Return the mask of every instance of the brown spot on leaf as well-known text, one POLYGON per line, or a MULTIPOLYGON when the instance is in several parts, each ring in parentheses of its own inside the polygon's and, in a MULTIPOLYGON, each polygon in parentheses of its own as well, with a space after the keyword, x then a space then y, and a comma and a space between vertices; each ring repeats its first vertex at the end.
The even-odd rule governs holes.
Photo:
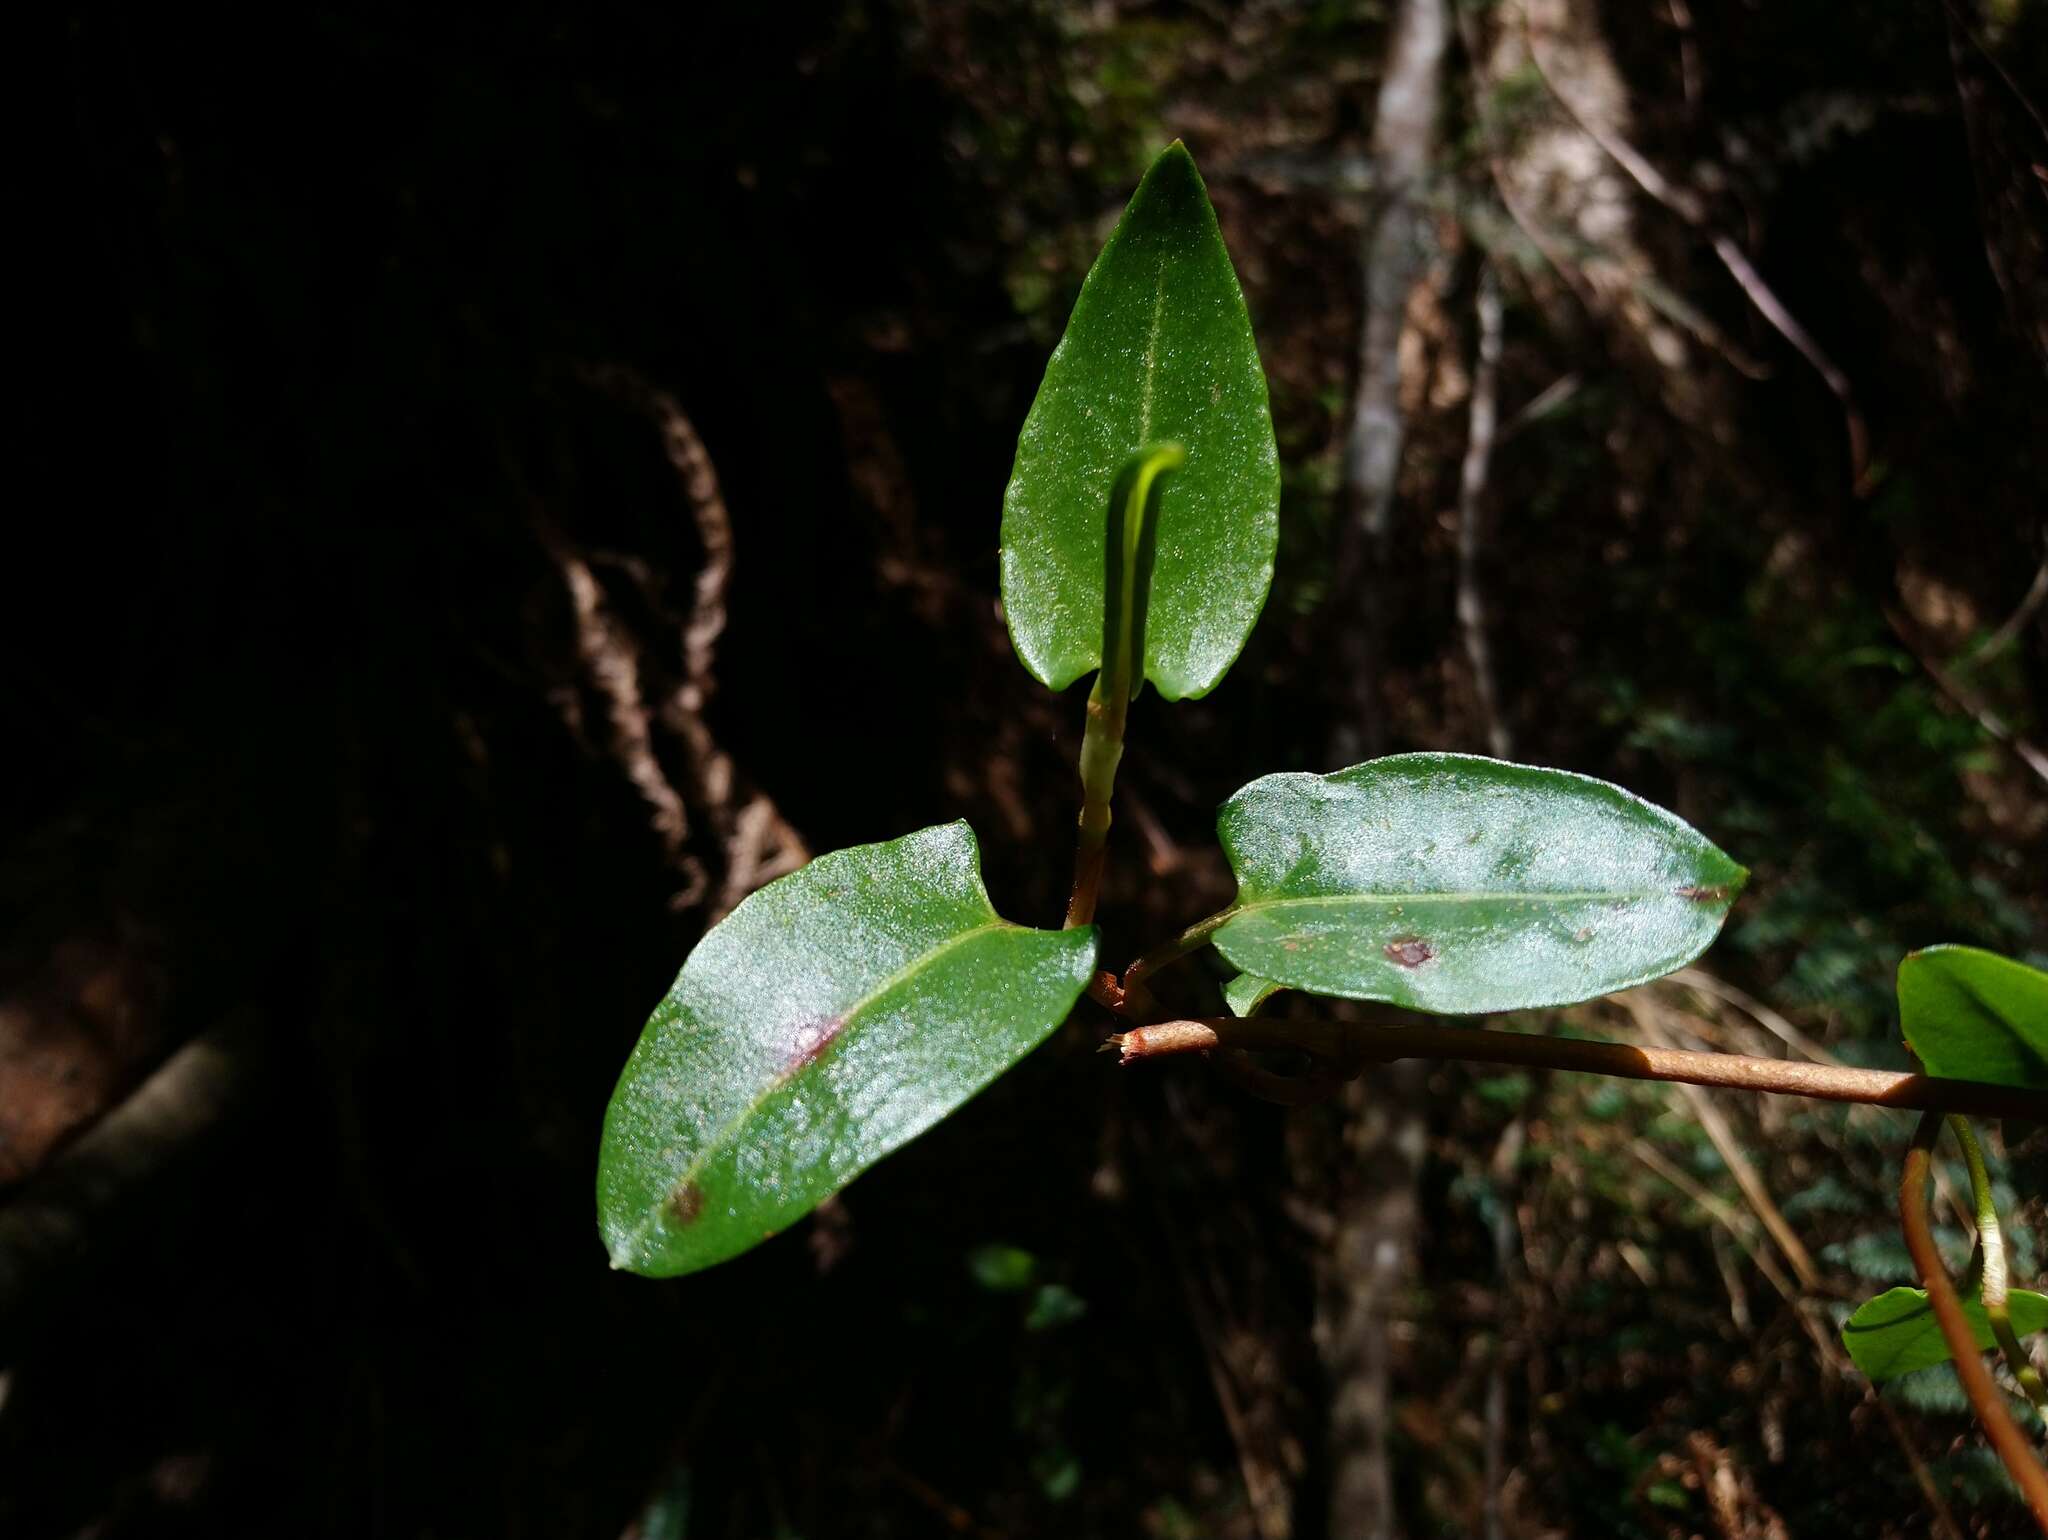
POLYGON ((1724 899, 1728 896, 1726 886, 1685 886, 1676 890, 1679 897, 1701 902, 1716 902, 1724 899))
POLYGON ((702 1214, 706 1200, 703 1190, 694 1180, 685 1180, 672 1191, 667 1201, 668 1215, 678 1224, 686 1226, 694 1223, 702 1214))
POLYGON ((835 1017, 802 1024, 797 1030, 793 1047, 785 1068, 785 1073, 794 1073, 818 1062, 830 1048, 845 1025, 844 1019, 835 1017))
POLYGON ((1437 956, 1434 949, 1426 940, 1411 937, 1397 939, 1389 942, 1384 949, 1386 956, 1397 965, 1411 968, 1418 967, 1437 956))

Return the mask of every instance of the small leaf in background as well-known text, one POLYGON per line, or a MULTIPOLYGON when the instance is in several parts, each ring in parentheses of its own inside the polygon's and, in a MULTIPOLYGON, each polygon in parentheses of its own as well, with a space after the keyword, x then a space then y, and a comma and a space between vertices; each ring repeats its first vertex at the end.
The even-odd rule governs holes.
POLYGON ((1018 1292, 1030 1286, 1037 1274, 1037 1260, 1032 1253, 1014 1246, 992 1243, 974 1249, 968 1256, 968 1268, 977 1283, 983 1288, 992 1292, 1018 1292))
POLYGON ((1218 828, 1240 885, 1235 911, 1214 935, 1214 944, 1234 966, 1294 989, 1453 1015, 1569 1004, 1660 977, 1690 962, 1712 942, 1748 873, 1683 821, 1616 786, 1584 776, 1463 755, 1425 753, 1389 757, 1329 775, 1277 774, 1248 784, 1221 809, 1218 828))
MULTIPOLYGON (((1842 1327, 1841 1338, 1857 1368, 1876 1383, 1949 1361, 1951 1356, 1924 1289, 1902 1286, 1885 1291, 1862 1304, 1842 1327)), ((2048 1296, 2026 1290, 2009 1290, 2007 1300, 2013 1330, 2022 1337, 2048 1327, 2048 1296)), ((1979 1298, 1964 1299, 1964 1309, 1979 1347, 1988 1351, 1995 1344, 1991 1327, 1979 1298)))
POLYGON ((699 943, 648 1024, 614 1093, 605 1123, 598 1187, 601 1232, 616 1266, 656 1277, 690 1272, 743 1252, 799 1217, 870 1165, 950 1113, 1041 1042, 1065 1019, 1091 975, 1097 942, 1092 928, 1038 932, 997 917, 981 884, 978 847, 967 824, 957 823, 824 856, 752 895, 699 943))
POLYGON ((1066 1502, 1080 1490, 1084 1473, 1081 1463, 1071 1451, 1063 1448, 1054 1448, 1034 1455, 1030 1462, 1030 1468, 1044 1495, 1052 1503, 1066 1502))
POLYGON ((1024 1323, 1028 1331, 1043 1331, 1069 1324, 1082 1318, 1087 1312, 1086 1302, 1065 1285, 1049 1282, 1035 1292, 1024 1323))
POLYGON ((1226 1005, 1233 1015, 1242 1018, 1250 1017, 1271 997, 1283 991, 1286 986, 1249 973, 1240 973, 1225 983, 1222 990, 1226 1005))
POLYGON ((2048 973, 1994 953, 1967 946, 1939 945, 1909 954, 1899 966, 1897 986, 1903 1034, 1928 1074, 2048 1091, 2048 973))
POLYGON ((1277 540, 1280 474, 1266 384, 1236 275, 1193 158, 1177 141, 1154 161, 1088 276, 1022 430, 1003 509, 1001 569, 1005 610, 1016 651, 1034 677, 1059 690, 1102 663, 1105 567, 1104 518, 1114 481, 1133 453, 1160 440, 1184 446, 1186 460, 1162 495, 1146 626, 1144 673, 1168 700, 1206 694, 1236 659, 1267 595, 1277 540))

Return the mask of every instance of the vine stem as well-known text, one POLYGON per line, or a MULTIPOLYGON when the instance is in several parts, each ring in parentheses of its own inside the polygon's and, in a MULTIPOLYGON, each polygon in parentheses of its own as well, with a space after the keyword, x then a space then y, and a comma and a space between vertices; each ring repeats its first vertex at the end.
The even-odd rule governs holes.
POLYGON ((1931 1151, 1941 1127, 1941 1114, 1930 1109, 1922 1118, 1904 1162, 1899 1201, 1904 1238, 1976 1417, 2044 1532, 2048 1535, 2048 1475, 2010 1412, 1984 1361, 1962 1302, 1934 1241, 1926 1197, 1931 1168, 1931 1151))
POLYGON ((1947 1121, 1964 1153, 1972 1188, 1981 1272, 1978 1292, 1994 1337, 2017 1383, 2037 1410, 2048 1419, 2048 1392, 2011 1325, 2008 1302, 2009 1273, 2000 1220, 1983 1151, 1968 1120, 1952 1114, 1947 1121))
POLYGON ((1377 1025, 1255 1016, 1174 1020, 1136 1028, 1107 1039, 1126 1063, 1185 1051, 1294 1049, 1326 1063, 1353 1066, 1410 1058, 1551 1068, 1642 1080, 1683 1083, 1901 1108, 1998 1116, 2038 1116, 2038 1094, 1988 1083, 1719 1053, 1704 1053, 1583 1039, 1547 1037, 1458 1026, 1377 1025))
POLYGON ((1128 704, 1128 689, 1104 690, 1104 675, 1099 674, 1089 696, 1080 762, 1083 796, 1076 850, 1075 871, 1065 925, 1069 929, 1092 924, 1105 862, 1115 775, 1123 753, 1128 704))

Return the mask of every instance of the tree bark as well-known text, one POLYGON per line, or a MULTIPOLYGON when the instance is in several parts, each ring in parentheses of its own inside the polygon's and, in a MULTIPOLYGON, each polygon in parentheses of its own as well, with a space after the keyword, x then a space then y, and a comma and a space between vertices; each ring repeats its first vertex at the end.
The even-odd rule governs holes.
POLYGON ((1368 207, 1362 249, 1363 314, 1357 382, 1346 452, 1344 482, 1348 518, 1339 555, 1344 674, 1351 682, 1349 699, 1341 702, 1334 747, 1340 764, 1381 751, 1384 737, 1377 688, 1381 665, 1381 599, 1404 434, 1400 347, 1412 295, 1434 252, 1433 216, 1425 198, 1438 145, 1442 67, 1451 29, 1446 0, 1403 0, 1395 15, 1372 135, 1373 194, 1368 207))

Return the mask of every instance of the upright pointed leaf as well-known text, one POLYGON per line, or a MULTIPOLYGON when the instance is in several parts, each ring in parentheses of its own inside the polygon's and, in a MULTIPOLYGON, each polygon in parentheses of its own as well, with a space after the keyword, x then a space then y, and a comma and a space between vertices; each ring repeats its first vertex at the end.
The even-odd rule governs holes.
POLYGON ((1222 807, 1218 828, 1240 883, 1237 906, 1213 938, 1222 955, 1240 969, 1298 990, 1455 1015, 1565 1004, 1648 981, 1688 963, 1712 941, 1748 873, 1678 818, 1615 786, 1584 776, 1462 755, 1423 753, 1385 758, 1330 775, 1278 774, 1250 783, 1222 807))
POLYGON ((1903 1033, 1928 1074, 2048 1091, 2048 973, 1994 953, 1961 945, 1939 945, 1910 954, 1900 965, 1897 984, 1903 1033))
POLYGON ((1057 690, 1103 663, 1104 511, 1119 470, 1142 447, 1162 440, 1180 444, 1188 457, 1163 495, 1146 630, 1144 673, 1168 700, 1203 695, 1217 683, 1241 650, 1269 588, 1277 536, 1279 469, 1266 386, 1239 286, 1199 173, 1178 141, 1156 158, 1089 274, 1020 435, 1018 451, 1004 506, 1001 567, 1004 602, 1014 644, 1028 670, 1057 690))
POLYGON ((622 1076, 606 1116, 598 1184, 600 1229, 616 1266, 656 1277, 690 1272, 742 1252, 793 1221, 874 1162, 954 1110, 1054 1031, 1090 978, 1097 942, 1092 927, 1051 933, 1019 927, 997 917, 980 882, 978 846, 967 824, 954 822, 887 842, 828 854, 750 897, 699 943, 650 1021, 622 1076))
MULTIPOLYGON (((1878 1384, 1903 1374, 1950 1361, 1951 1355, 1924 1289, 1897 1286, 1863 1303, 1842 1327, 1841 1338, 1857 1368, 1878 1384)), ((2006 1303, 2014 1332, 2021 1338, 2048 1326, 2048 1296, 2026 1290, 2009 1290, 2006 1303)), ((1979 1348, 1988 1350, 1994 1346, 1993 1330, 1980 1299, 1973 1295, 1962 1303, 1979 1348)))

